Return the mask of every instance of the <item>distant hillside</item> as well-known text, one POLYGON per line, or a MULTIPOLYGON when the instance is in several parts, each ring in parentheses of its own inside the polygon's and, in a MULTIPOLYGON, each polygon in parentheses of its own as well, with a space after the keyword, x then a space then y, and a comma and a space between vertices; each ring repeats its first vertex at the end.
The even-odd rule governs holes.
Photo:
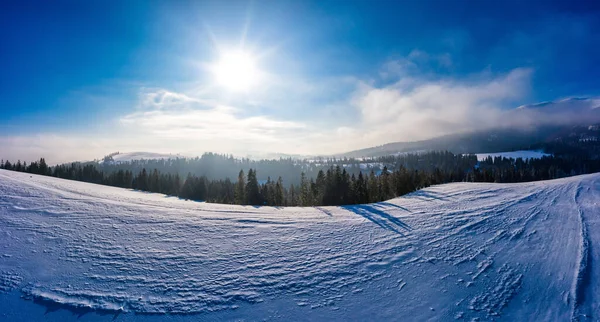
POLYGON ((562 100, 525 105, 507 111, 493 120, 493 127, 482 128, 478 130, 443 136, 415 142, 396 142, 374 147, 357 150, 337 155, 339 157, 366 157, 379 156, 402 153, 438 150, 446 150, 456 153, 489 153, 520 150, 539 149, 550 150, 554 153, 573 153, 590 152, 600 158, 600 152, 598 148, 600 137, 600 98, 569 98, 562 100))
POLYGON ((177 154, 170 154, 147 152, 136 152, 122 153, 116 152, 104 157, 101 163, 107 162, 114 162, 118 163, 123 162, 130 162, 136 160, 147 160, 168 159, 182 157, 184 156, 177 154))
POLYGON ((369 157, 389 155, 410 152, 446 150, 456 153, 492 153, 508 151, 540 149, 546 152, 560 154, 568 151, 592 153, 596 158, 600 157, 600 125, 593 125, 567 126, 549 126, 533 130, 518 130, 510 129, 482 131, 449 135, 422 141, 410 142, 396 142, 374 147, 348 152, 336 156, 341 157, 369 157))

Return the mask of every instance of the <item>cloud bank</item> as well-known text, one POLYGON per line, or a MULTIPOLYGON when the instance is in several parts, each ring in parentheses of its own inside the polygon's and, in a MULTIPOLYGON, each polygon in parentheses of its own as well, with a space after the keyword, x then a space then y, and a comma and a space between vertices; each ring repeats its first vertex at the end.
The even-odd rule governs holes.
POLYGON ((495 126, 506 109, 527 96, 529 92, 532 70, 518 68, 506 74, 494 77, 484 74, 476 75, 471 79, 460 80, 450 79, 429 80, 411 77, 400 79, 391 85, 380 87, 362 83, 353 98, 352 103, 362 116, 363 131, 374 141, 382 141, 416 140, 425 139, 440 135, 475 130, 495 126))

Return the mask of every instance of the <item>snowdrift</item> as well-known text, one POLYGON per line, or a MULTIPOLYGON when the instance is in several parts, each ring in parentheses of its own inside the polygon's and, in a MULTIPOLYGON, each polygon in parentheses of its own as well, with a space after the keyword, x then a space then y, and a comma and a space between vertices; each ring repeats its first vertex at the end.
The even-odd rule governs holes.
POLYGON ((160 195, 0 170, 0 319, 7 321, 102 321, 293 320, 491 320, 600 320, 600 296, 598 260, 600 256, 600 174, 551 181, 521 184, 450 184, 432 187, 382 203, 341 207, 283 208, 221 205, 186 201, 160 195))

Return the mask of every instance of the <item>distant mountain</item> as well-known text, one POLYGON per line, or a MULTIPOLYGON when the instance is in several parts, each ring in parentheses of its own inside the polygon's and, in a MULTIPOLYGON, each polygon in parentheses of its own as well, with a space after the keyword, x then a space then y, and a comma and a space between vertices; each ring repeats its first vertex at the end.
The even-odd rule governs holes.
POLYGON ((396 142, 374 147, 357 150, 337 155, 337 157, 370 157, 422 151, 447 150, 456 153, 491 153, 535 148, 554 149, 559 145, 575 147, 585 145, 600 146, 600 133, 598 123, 600 123, 600 98, 570 98, 564 100, 526 105, 507 111, 497 123, 496 128, 442 136, 426 140, 411 142, 396 142))
POLYGON ((508 130, 492 130, 448 135, 427 140, 411 142, 400 142, 390 143, 375 147, 357 150, 339 155, 345 157, 370 157, 414 152, 440 150, 447 150, 456 153, 488 153, 506 151, 517 149, 528 149, 532 145, 539 142, 544 139, 544 133, 534 132, 524 132, 508 130))
POLYGON ((509 151, 538 149, 553 153, 558 153, 569 147, 576 149, 584 149, 597 154, 600 147, 600 124, 591 124, 589 125, 567 126, 548 126, 531 130, 500 129, 449 135, 427 140, 412 142, 397 142, 369 148, 353 151, 339 155, 337 157, 370 157, 399 154, 404 153, 440 150, 446 150, 456 153, 491 153, 509 151))
POLYGON ((248 152, 242 157, 252 160, 261 160, 265 159, 269 160, 284 159, 291 159, 298 160, 309 159, 315 157, 312 155, 293 154, 281 153, 272 153, 268 152, 252 151, 253 152, 248 152))

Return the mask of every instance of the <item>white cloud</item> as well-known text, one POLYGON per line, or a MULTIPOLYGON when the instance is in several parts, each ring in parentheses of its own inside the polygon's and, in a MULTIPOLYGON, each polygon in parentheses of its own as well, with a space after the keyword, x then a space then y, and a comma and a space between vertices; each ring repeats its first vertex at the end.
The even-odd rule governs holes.
POLYGON ((135 143, 127 138, 109 138, 90 135, 82 136, 64 135, 60 135, 48 133, 43 133, 35 135, 23 136, 0 137, 0 157, 15 162, 18 160, 29 162, 39 160, 43 156, 50 165, 69 162, 80 161, 89 161, 100 158, 108 153, 119 150, 124 151, 135 149, 135 143))
POLYGON ((203 103, 203 101, 196 98, 191 97, 185 94, 166 90, 164 89, 152 89, 142 88, 139 97, 140 102, 139 103, 138 108, 145 109, 159 109, 168 108, 174 106, 180 106, 195 103, 203 103))
POLYGON ((200 109, 176 110, 165 111, 161 110, 138 112, 128 115, 121 119, 122 123, 128 126, 134 126, 157 136, 163 137, 183 139, 198 138, 214 140, 226 140, 255 141, 259 143, 263 141, 276 141, 284 138, 288 134, 296 130, 305 128, 303 124, 290 121, 278 121, 265 116, 241 117, 237 115, 236 109, 224 106, 204 110, 200 109))
POLYGON ((451 69, 454 65, 451 55, 447 53, 432 54, 418 49, 413 49, 406 57, 402 57, 390 60, 384 64, 382 69, 379 72, 379 76, 384 80, 388 80, 399 77, 403 79, 409 77, 422 76, 426 74, 434 74, 438 69, 445 70, 451 69))
POLYGON ((363 83, 355 94, 352 103, 361 115, 363 137, 369 137, 372 145, 401 140, 418 140, 445 134, 460 132, 494 126, 503 112, 514 103, 528 95, 532 71, 528 69, 516 69, 504 75, 493 77, 478 75, 466 80, 447 79, 427 80, 416 78, 402 79, 390 86, 378 87, 363 83))
POLYGON ((450 53, 432 54, 428 53, 418 49, 414 49, 408 55, 407 59, 415 63, 428 63, 432 62, 436 64, 440 67, 449 68, 453 66, 453 62, 450 53))
POLYGON ((286 142, 305 135, 306 125, 300 122, 279 120, 265 115, 258 115, 246 116, 241 109, 204 100, 189 97, 183 94, 159 90, 155 92, 149 92, 141 99, 142 103, 141 109, 119 119, 123 125, 136 130, 145 137, 152 140, 171 141, 177 146, 184 147, 196 146, 197 151, 203 151, 234 152, 264 148, 271 150, 278 148, 285 148, 286 142), (162 100, 158 107, 155 103, 154 97, 166 95, 177 99, 162 100), (224 147, 230 148, 230 151, 224 151, 224 147))

